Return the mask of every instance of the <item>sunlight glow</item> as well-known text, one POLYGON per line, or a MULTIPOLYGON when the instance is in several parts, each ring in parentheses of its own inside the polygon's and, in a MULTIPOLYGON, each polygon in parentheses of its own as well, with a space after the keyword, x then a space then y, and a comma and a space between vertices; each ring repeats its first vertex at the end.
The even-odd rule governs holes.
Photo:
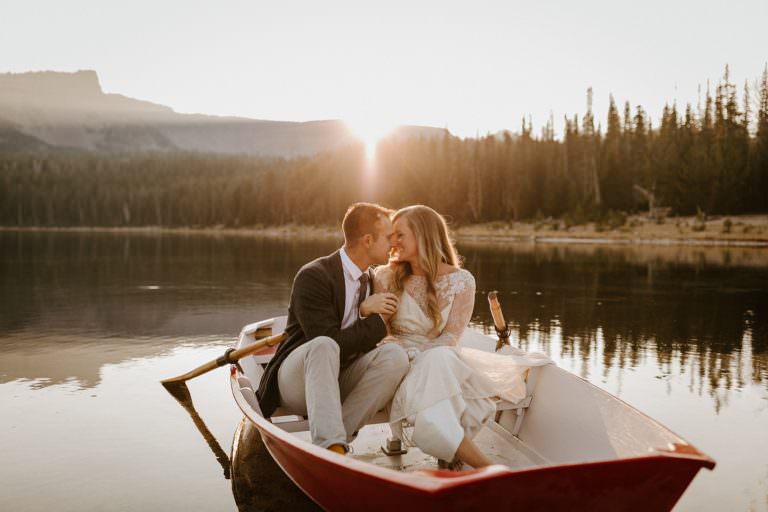
POLYGON ((362 141, 365 147, 366 157, 371 162, 375 157, 376 151, 376 147, 380 140, 393 132, 396 127, 394 123, 382 121, 381 119, 347 119, 345 122, 354 137, 362 141))

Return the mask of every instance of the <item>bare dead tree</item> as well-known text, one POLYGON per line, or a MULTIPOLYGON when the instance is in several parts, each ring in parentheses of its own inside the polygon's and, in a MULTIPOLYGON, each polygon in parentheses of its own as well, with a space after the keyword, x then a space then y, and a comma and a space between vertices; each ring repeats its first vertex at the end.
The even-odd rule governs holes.
POLYGON ((648 201, 649 209, 648 215, 651 217, 654 215, 655 205, 655 195, 653 191, 655 188, 655 182, 650 191, 648 189, 636 184, 632 187, 638 192, 648 201))

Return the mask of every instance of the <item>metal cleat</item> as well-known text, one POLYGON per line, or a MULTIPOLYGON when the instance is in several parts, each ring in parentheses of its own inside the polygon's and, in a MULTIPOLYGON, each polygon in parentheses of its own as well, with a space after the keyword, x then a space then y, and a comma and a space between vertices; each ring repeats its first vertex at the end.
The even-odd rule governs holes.
POLYGON ((389 456, 401 455, 407 453, 407 449, 403 449, 402 442, 399 438, 394 437, 387 440, 385 445, 381 448, 384 453, 389 456))

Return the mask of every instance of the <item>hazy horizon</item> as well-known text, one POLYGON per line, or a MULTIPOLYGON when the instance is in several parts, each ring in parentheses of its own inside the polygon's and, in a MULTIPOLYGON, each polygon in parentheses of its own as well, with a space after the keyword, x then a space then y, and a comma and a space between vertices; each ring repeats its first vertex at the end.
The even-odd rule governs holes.
POLYGON ((552 115, 559 133, 564 115, 584 114, 587 87, 593 87, 596 120, 604 122, 610 93, 622 110, 625 101, 642 105, 656 123, 665 103, 697 104, 697 88, 718 82, 727 63, 741 96, 745 79, 751 86, 768 61, 767 1, 746 0, 733 7, 723 2, 648 2, 641 5, 603 5, 599 2, 527 4, 519 2, 485 2, 480 4, 400 3, 373 6, 349 2, 324 3, 294 2, 268 5, 240 2, 194 7, 179 2, 103 5, 80 1, 63 4, 44 0, 12 5, 3 1, 0 46, 15 49, 0 56, 0 72, 96 70, 104 91, 162 104, 180 112, 286 121, 341 119, 364 124, 370 133, 396 123, 445 127, 460 137, 519 129, 522 116, 531 116, 536 134, 552 115))

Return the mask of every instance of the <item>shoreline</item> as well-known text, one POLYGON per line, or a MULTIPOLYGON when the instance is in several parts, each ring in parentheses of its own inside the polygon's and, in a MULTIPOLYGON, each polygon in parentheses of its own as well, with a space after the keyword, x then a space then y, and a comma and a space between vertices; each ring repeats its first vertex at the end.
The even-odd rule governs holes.
POLYGON ((533 243, 615 245, 658 245, 665 246, 678 245, 713 246, 768 247, 768 215, 743 215, 702 219, 695 216, 669 217, 659 222, 642 215, 631 215, 612 227, 591 222, 575 226, 567 226, 563 220, 553 219, 514 223, 494 222, 456 227, 456 240, 467 241, 524 241, 533 243))
MULTIPOLYGON (((534 222, 495 222, 459 226, 452 228, 457 242, 499 243, 514 242, 553 244, 635 245, 672 245, 768 247, 768 215, 745 215, 741 216, 720 217, 703 220, 696 217, 670 217, 660 224, 653 220, 640 216, 630 216, 624 224, 612 229, 592 223, 566 227, 562 220, 550 219, 534 222)), ((0 232, 55 232, 84 233, 202 235, 217 236, 244 236, 257 238, 280 239, 294 238, 300 240, 342 240, 341 232, 337 226, 313 226, 288 224, 282 226, 229 228, 220 226, 202 228, 196 227, 28 227, 0 226, 0 232)))

